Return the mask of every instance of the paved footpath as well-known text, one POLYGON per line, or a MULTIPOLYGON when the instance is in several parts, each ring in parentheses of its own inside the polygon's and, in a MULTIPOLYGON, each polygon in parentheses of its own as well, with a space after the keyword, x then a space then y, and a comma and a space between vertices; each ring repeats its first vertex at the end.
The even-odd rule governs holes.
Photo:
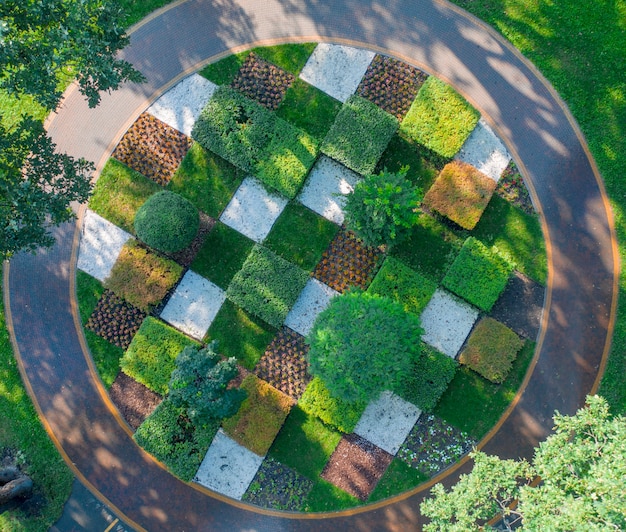
MULTIPOLYGON (((403 59, 450 82, 484 115, 520 163, 541 215, 548 248, 550 272, 538 352, 527 385, 508 415, 480 445, 488 452, 506 457, 531 456, 533 447, 548 435, 554 410, 573 414, 597 383, 609 345, 615 309, 617 262, 615 242, 607 200, 577 130, 563 104, 526 61, 490 29, 447 4, 436 0, 335 1, 271 0, 188 0, 174 5, 136 27, 124 56, 148 77, 142 86, 129 85, 104 98, 98 109, 89 110, 76 91, 69 91, 60 112, 49 121, 49 131, 61 150, 90 159, 100 168, 127 127, 157 96, 183 76, 232 49, 286 41, 320 40, 364 46, 403 59)), ((36 255, 18 255, 11 262, 5 281, 13 332, 26 381, 50 433, 80 478, 128 524, 148 530, 262 530, 419 530, 418 506, 425 488, 378 505, 339 515, 305 516, 256 511, 175 479, 143 453, 135 444, 106 399, 85 358, 75 326, 72 289, 75 266, 75 231, 72 223, 58 229, 56 247, 36 255)), ((468 463, 442 479, 450 484, 468 463)))

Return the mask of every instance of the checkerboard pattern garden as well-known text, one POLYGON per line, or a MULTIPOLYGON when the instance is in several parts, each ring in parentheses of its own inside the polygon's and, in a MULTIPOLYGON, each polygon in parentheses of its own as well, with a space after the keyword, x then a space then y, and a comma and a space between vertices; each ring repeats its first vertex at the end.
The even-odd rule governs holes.
MULTIPOLYGON (((480 187, 483 179, 495 184, 511 160, 503 144, 461 97, 415 68, 371 52, 338 45, 319 44, 298 75, 253 53, 244 57, 227 90, 196 74, 186 79, 150 107, 130 129, 113 155, 136 171, 132 172, 113 160, 104 171, 84 223, 77 266, 107 286, 88 328, 126 350, 120 360, 124 379, 134 378, 153 393, 165 396, 174 358, 185 345, 218 340, 217 351, 236 358, 247 376, 240 382, 257 400, 243 404, 238 414, 193 439, 194 466, 180 469, 181 456, 162 455, 168 468, 234 499, 293 510, 320 510, 308 496, 334 483, 354 504, 375 499, 376 484, 387 482, 386 471, 409 466, 429 476, 450 465, 460 454, 427 465, 420 444, 429 426, 441 437, 438 445, 467 452, 471 439, 408 399, 386 391, 369 404, 351 405, 353 420, 338 427, 317 417, 310 405, 311 390, 320 384, 307 372, 305 336, 331 299, 354 287, 397 300, 407 311, 421 316, 424 343, 455 360, 480 317, 488 316, 492 306, 502 315, 498 301, 516 264, 511 252, 504 259, 480 225, 494 189, 470 206, 476 237, 456 225, 458 208, 438 195, 427 226, 420 226, 404 245, 392 250, 368 248, 342 225, 345 197, 366 173, 381 170, 380 161, 393 161, 397 138, 432 158, 422 160, 426 168, 434 159, 473 168, 468 172, 449 167, 433 188, 480 187), (204 214, 211 231, 199 237, 191 264, 149 250, 132 235, 132 215, 151 193, 162 188, 174 189, 203 210, 207 197, 218 198, 204 214), (334 122, 302 125, 289 110, 297 90, 318 102, 335 101, 334 122), (230 105, 224 130, 207 145, 204 108, 216 94, 230 105), (474 120, 472 128, 454 131, 454 138, 446 138, 451 110, 445 107, 446 97, 474 120), (129 316, 116 321, 102 312, 114 303, 129 316), (487 278, 478 292, 458 279, 487 278), (261 430, 251 431, 252 415, 267 416, 261 430), (123 265, 116 259, 127 249, 137 250, 123 265), (426 264, 430 261, 446 266, 438 276, 426 264), (168 273, 166 283, 152 281, 152 273, 168 273), (317 466, 291 455, 318 456, 317 466), (124 299, 148 302, 137 311, 124 299), (272 489, 281 474, 292 480, 272 489), (265 127, 272 132, 270 141, 257 133, 265 127), (105 209, 99 196, 106 192, 111 200, 105 209), (350 142, 356 134, 362 142, 355 151, 350 142), (148 286, 135 286, 140 273, 148 286), (429 245, 428 239, 438 239, 446 245, 429 245), (312 448, 311 437, 324 439, 312 448), (301 248, 313 248, 305 258, 301 248), (431 113, 442 106, 441 116, 431 113), (364 466, 369 473, 358 478, 364 466)), ((166 407, 155 410, 155 415, 166 416, 166 407)))

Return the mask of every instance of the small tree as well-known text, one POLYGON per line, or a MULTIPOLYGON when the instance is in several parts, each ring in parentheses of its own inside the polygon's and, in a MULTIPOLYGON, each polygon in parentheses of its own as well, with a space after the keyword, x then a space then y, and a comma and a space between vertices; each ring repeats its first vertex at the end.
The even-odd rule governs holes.
POLYGON ((377 175, 368 175, 355 186, 353 193, 349 195, 344 209, 346 226, 360 237, 366 245, 377 247, 384 245, 390 247, 399 242, 405 237, 411 227, 417 223, 419 215, 417 211, 422 198, 422 191, 405 178, 409 167, 403 167, 399 172, 393 173, 386 170, 377 175))
POLYGON ((202 425, 211 420, 219 419, 231 416, 236 413, 246 396, 246 392, 239 389, 227 389, 228 384, 237 374, 236 360, 232 357, 224 361, 215 351, 213 343, 201 350, 196 346, 187 346, 176 358, 176 368, 172 373, 169 384, 169 394, 168 398, 175 406, 186 408, 188 416, 192 423, 202 425))
POLYGON ((624 490, 626 475, 626 417, 610 418, 606 401, 598 396, 587 397, 587 405, 573 416, 554 415, 555 433, 547 438, 535 452, 532 465, 524 461, 504 460, 478 452, 472 454, 476 464, 470 474, 461 476, 458 483, 448 492, 439 484, 432 488, 433 498, 425 500, 421 506, 421 512, 432 521, 423 528, 427 531, 468 531, 485 529, 483 523, 495 517, 501 517, 509 530, 511 517, 521 519, 523 528, 531 530, 580 530, 591 531, 626 530, 626 494, 624 490), (538 476, 542 481, 536 486, 529 481, 538 476), (518 502, 517 506, 510 508, 514 501, 518 502))

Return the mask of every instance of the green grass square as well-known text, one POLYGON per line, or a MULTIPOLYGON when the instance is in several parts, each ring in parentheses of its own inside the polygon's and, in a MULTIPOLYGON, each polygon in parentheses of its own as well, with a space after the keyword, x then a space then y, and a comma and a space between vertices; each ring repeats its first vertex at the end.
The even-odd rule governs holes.
POLYGON ((192 270, 210 280, 225 291, 232 279, 241 268, 254 245, 253 241, 237 231, 218 221, 206 237, 191 266, 192 270))
POLYGON ((327 134, 343 104, 319 89, 297 78, 288 89, 282 102, 276 111, 277 116, 289 122, 318 139, 323 139, 327 134))
POLYGON ((329 482, 319 478, 309 493, 305 503, 305 512, 330 512, 353 508, 362 505, 362 501, 329 482))
POLYGON ((416 487, 430 478, 398 458, 394 458, 374 489, 370 495, 367 502, 370 503, 385 499, 407 491, 416 487))
POLYGON ((229 55, 215 62, 208 65, 197 73, 217 85, 229 85, 235 78, 239 70, 245 61, 250 52, 251 51, 245 51, 240 53, 229 55))
POLYGON ((322 144, 321 151, 347 167, 363 175, 371 174, 375 169, 378 162, 398 127, 397 119, 366 99, 353 95, 343 105, 322 144))
POLYGON ((384 297, 389 297, 400 303, 407 312, 411 312, 419 316, 430 300, 437 287, 436 283, 420 275, 397 259, 389 255, 385 260, 369 287, 367 291, 384 297))
POLYGON ((150 196, 162 189, 159 185, 111 157, 105 165, 97 181, 88 205, 93 211, 130 233, 134 235, 134 218, 137 211, 150 196))
POLYGON ((481 242, 473 237, 469 237, 465 242, 456 259, 448 271, 442 282, 443 286, 452 292, 481 309, 488 312, 492 307, 506 286, 509 277, 513 270, 513 264, 495 248, 488 248, 481 242))
POLYGON ((217 351, 225 357, 235 357, 242 366, 250 370, 254 368, 259 359, 263 356, 267 347, 277 333, 276 329, 259 319, 251 315, 227 299, 223 304, 207 332, 206 341, 217 341, 217 351))
POLYGON ((296 202, 290 202, 276 221, 264 243, 265 246, 284 258, 307 271, 312 271, 320 260, 323 254, 338 231, 339 227, 301 204, 296 202))
POLYGON ((305 65, 309 57, 318 43, 310 42, 308 43, 294 43, 271 46, 254 48, 252 51, 262 58, 279 67, 297 76, 305 65))
POLYGON ((400 125, 400 131, 409 138, 414 140, 443 157, 452 157, 456 154, 477 124, 480 117, 479 112, 475 109, 459 94, 451 87, 434 76, 430 76, 423 85, 405 117, 400 125))
POLYGON ((263 246, 257 245, 251 251, 241 269, 234 276, 226 292, 227 297, 235 303, 276 328, 280 327, 309 279, 309 274, 297 266, 285 260, 263 246))
POLYGON ((194 143, 183 160, 167 186, 169 190, 179 193, 190 201, 200 210, 216 219, 223 211, 245 177, 244 172, 217 155, 201 147, 198 143, 194 143))
POLYGON ((188 345, 198 345, 198 343, 156 318, 148 316, 143 322, 121 360, 120 364, 122 371, 150 389, 164 396, 167 394, 170 376, 175 367, 175 360, 179 353, 188 345))

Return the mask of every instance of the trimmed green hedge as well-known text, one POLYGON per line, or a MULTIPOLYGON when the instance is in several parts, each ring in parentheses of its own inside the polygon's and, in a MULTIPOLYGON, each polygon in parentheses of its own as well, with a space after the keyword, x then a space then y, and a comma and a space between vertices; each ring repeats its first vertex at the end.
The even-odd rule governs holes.
POLYGON ((477 124, 480 117, 479 112, 451 87, 434 76, 430 76, 422 86, 416 98, 400 126, 400 130, 403 134, 437 153, 443 157, 453 157, 458 151, 477 124))
POLYGON ((200 466, 211 443, 219 428, 219 420, 203 426, 195 426, 185 417, 185 409, 173 405, 167 398, 158 405, 154 411, 138 428, 133 437, 138 444, 158 460, 166 465, 173 474, 186 481, 191 481, 200 466))
POLYGON ((227 297, 235 303, 274 327, 280 327, 308 280, 309 274, 260 245, 255 245, 240 270, 234 277, 227 290, 227 297))
POLYGON ((120 362, 120 366, 123 372, 159 394, 164 395, 168 392, 168 385, 171 374, 175 368, 175 359, 184 348, 189 345, 198 345, 197 343, 156 318, 148 316, 143 322, 120 362))
POLYGON ((473 237, 469 237, 465 242, 459 254, 442 281, 443 286, 472 304, 487 312, 491 309, 506 286, 508 279, 514 268, 509 259, 502 254, 494 247, 488 248, 481 242, 473 237))
POLYGON ((221 86, 215 93, 194 125, 192 136, 204 147, 216 153, 233 164, 254 175, 261 181, 289 198, 295 197, 314 162, 318 152, 317 140, 298 128, 279 118, 275 114, 230 88, 221 86))
POLYGON ((405 311, 414 313, 419 316, 426 306, 437 288, 437 283, 423 277, 397 259, 388 256, 368 288, 368 292, 393 299, 402 305, 405 311))
POLYGON ((460 363, 466 365, 487 379, 495 383, 500 383, 505 380, 517 355, 524 343, 516 333, 501 323, 492 318, 487 317, 482 319, 475 327, 469 338, 465 347, 459 356, 460 363))
POLYGON ((326 136, 322 144, 321 151, 347 167, 363 175, 373 173, 377 163, 398 128, 398 122, 396 118, 384 111, 373 103, 354 94, 345 103, 339 112, 333 125, 326 136))

